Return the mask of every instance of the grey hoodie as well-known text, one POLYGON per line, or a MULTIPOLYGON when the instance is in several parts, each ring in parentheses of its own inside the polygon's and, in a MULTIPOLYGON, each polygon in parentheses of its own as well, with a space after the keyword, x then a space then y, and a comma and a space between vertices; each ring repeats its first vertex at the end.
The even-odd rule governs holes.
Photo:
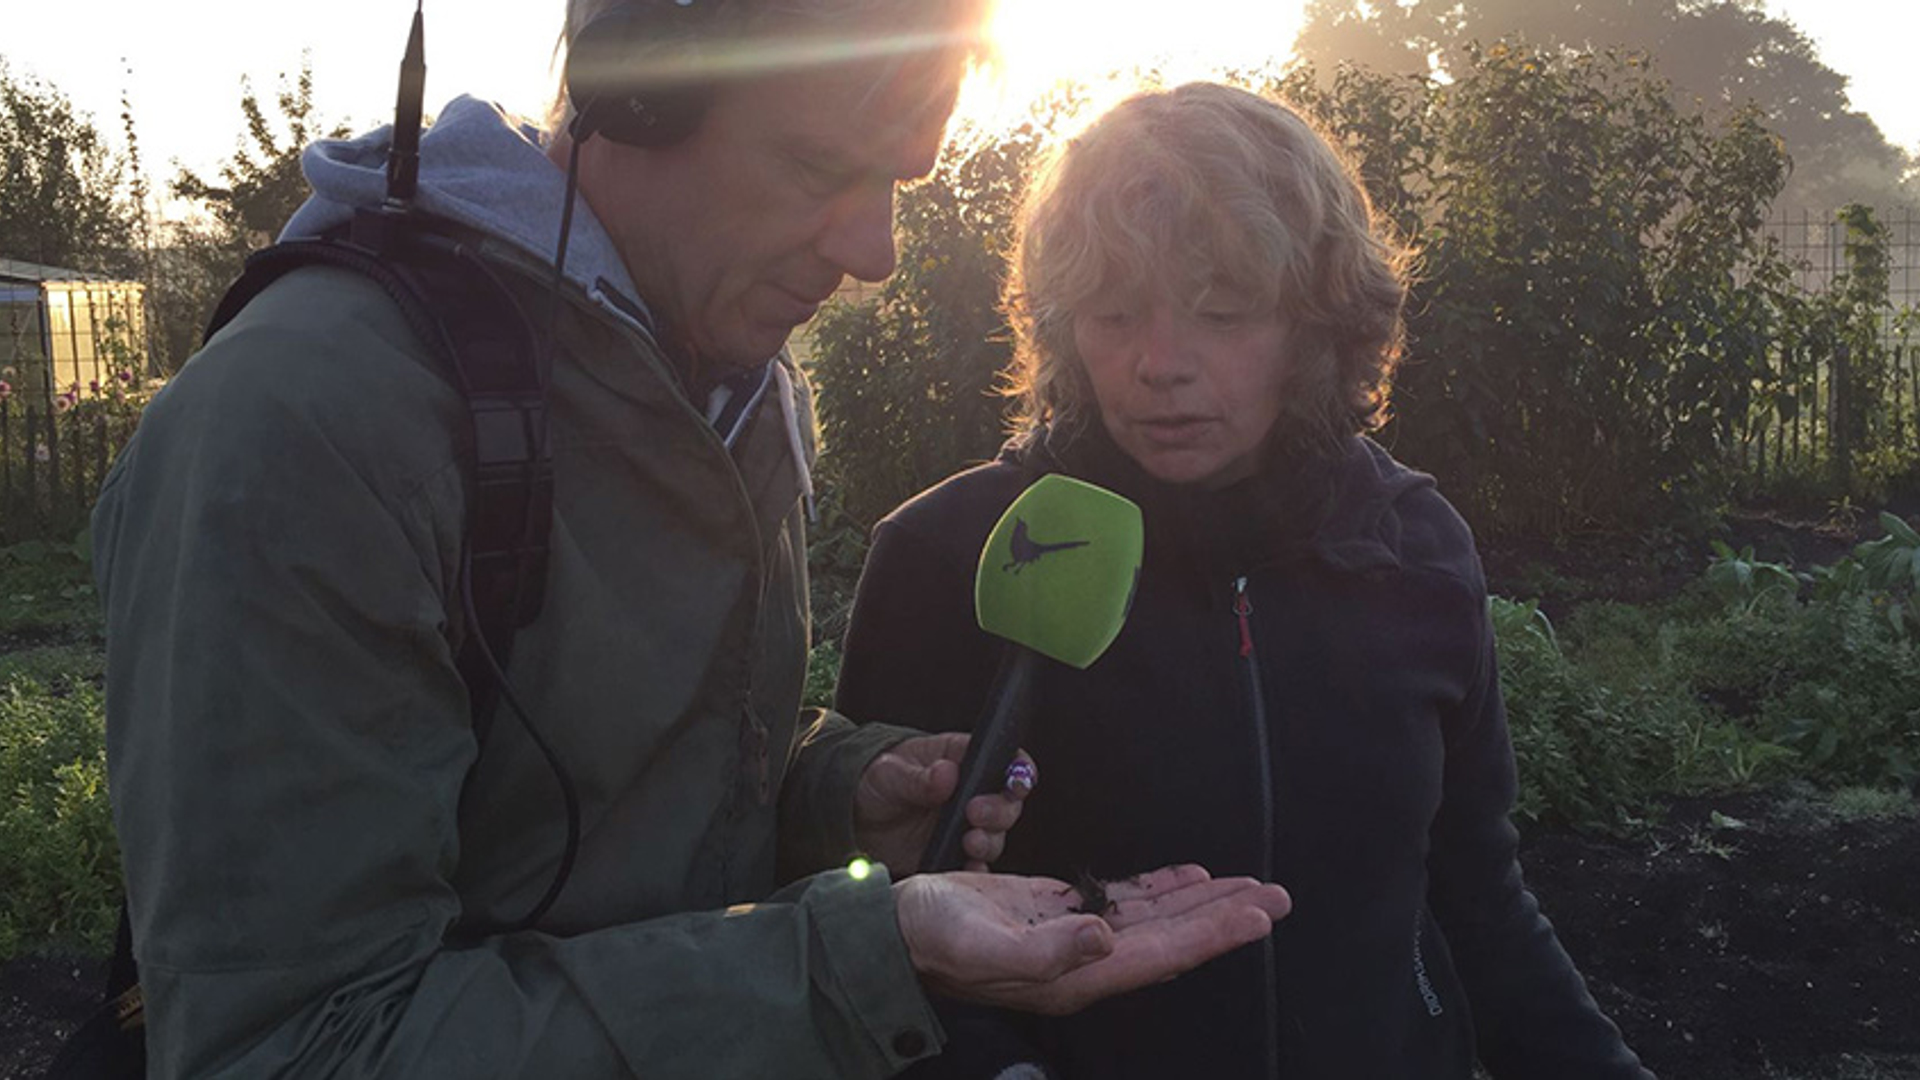
MULTIPOLYGON (((424 212, 482 232, 540 265, 552 265, 559 242, 567 179, 546 156, 544 132, 514 118, 495 105, 463 94, 452 101, 422 137, 420 179, 415 205, 424 212)), ((315 237, 350 220, 355 209, 380 205, 386 194, 386 159, 393 140, 390 124, 352 139, 317 141, 302 154, 302 169, 315 192, 282 229, 281 240, 315 237)), ((637 290, 611 238, 584 199, 576 199, 563 275, 610 315, 654 338, 654 318, 637 290)), ((809 515, 813 514, 810 437, 802 428, 810 422, 796 403, 797 389, 789 365, 770 361, 759 369, 714 387, 703 405, 710 422, 725 420, 721 438, 731 446, 754 409, 771 393, 779 406, 809 515)))
MULTIPOLYGON (((453 100, 421 138, 419 209, 498 238, 537 262, 550 264, 557 249, 566 184, 564 175, 547 157, 540 129, 514 120, 495 105, 464 95, 453 100)), ((286 224, 280 239, 310 238, 349 220, 355 208, 379 205, 386 193, 386 158, 392 142, 392 126, 384 126, 354 139, 316 141, 302 155, 302 167, 315 193, 286 224)), ((583 200, 576 202, 564 275, 587 293, 611 291, 645 309, 611 238, 583 200)))

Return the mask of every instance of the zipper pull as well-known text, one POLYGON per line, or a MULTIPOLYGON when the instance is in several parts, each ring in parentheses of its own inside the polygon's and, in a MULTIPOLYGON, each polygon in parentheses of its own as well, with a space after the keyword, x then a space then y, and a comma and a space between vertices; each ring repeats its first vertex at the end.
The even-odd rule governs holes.
POLYGON ((1233 587, 1234 595, 1232 609, 1237 618, 1240 637, 1240 649, 1239 654, 1242 658, 1251 657, 1253 646, 1249 618, 1252 612, 1252 605, 1246 591, 1247 579, 1243 576, 1235 579, 1233 587))

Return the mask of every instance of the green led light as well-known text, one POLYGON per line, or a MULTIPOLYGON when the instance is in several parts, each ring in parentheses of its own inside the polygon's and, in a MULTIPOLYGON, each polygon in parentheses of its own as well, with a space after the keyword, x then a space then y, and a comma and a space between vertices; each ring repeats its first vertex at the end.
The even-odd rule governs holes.
POLYGON ((865 880, 872 873, 872 865, 866 858, 856 858, 848 864, 847 871, 854 880, 865 880))

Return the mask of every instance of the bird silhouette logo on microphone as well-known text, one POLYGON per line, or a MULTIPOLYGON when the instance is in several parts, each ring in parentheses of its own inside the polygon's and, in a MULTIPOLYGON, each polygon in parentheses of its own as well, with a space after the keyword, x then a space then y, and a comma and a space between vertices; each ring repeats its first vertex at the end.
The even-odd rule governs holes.
POLYGON ((1017 574, 1027 566, 1037 562, 1043 557, 1053 552, 1087 546, 1091 540, 1071 540, 1052 543, 1039 542, 1030 537, 1026 520, 1016 518, 1009 547, 1012 558, 1002 566, 1002 571, 1017 574))

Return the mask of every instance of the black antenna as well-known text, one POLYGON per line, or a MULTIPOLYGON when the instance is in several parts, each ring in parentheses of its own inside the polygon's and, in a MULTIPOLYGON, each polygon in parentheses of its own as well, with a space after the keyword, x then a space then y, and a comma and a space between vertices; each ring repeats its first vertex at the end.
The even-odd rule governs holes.
POLYGON ((417 0, 406 50, 401 63, 393 136, 387 163, 387 183, 386 206, 390 209, 402 211, 409 209, 417 189, 422 111, 426 65, 424 60, 422 0, 417 0))

